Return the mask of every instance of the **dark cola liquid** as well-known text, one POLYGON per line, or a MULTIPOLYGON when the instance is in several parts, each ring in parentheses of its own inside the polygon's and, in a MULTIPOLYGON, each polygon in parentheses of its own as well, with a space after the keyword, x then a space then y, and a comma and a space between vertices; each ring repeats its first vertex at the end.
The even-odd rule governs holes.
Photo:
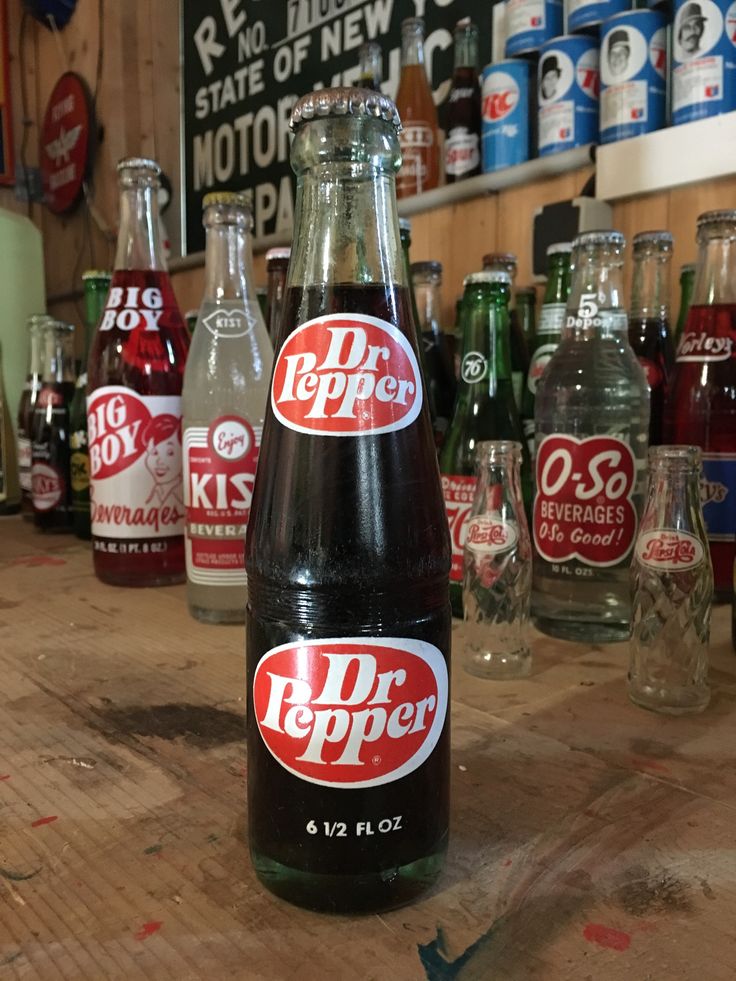
POLYGON ((462 67, 455 70, 447 109, 446 124, 445 160, 446 182, 450 183, 479 174, 481 170, 480 139, 481 133, 481 109, 479 80, 476 71, 470 67, 462 67))
MULTIPOLYGON (((253 706, 253 678, 258 661, 271 649, 298 639, 366 636, 425 640, 438 648, 449 664, 451 617, 448 599, 449 545, 426 394, 417 421, 392 433, 339 437, 302 434, 277 421, 269 403, 246 544, 249 601, 247 609, 249 823, 252 858, 258 874, 273 892, 301 905, 340 912, 384 909, 407 902, 438 877, 447 843, 449 791, 449 717, 431 756, 408 776, 375 787, 349 789, 318 785, 290 774, 271 754, 261 738, 253 706), (392 820, 391 833, 378 833, 379 823, 392 820), (327 835, 324 829, 345 828, 345 834, 327 835), (369 822, 373 833, 355 834, 369 822)), ((325 313, 356 312, 401 325, 410 323, 408 294, 393 287, 351 285, 288 290, 277 351, 292 328, 325 313)))
POLYGON ((32 419, 32 457, 31 480, 34 515, 34 524, 43 531, 54 532, 67 532, 72 530, 72 494, 70 474, 70 443, 69 410, 75 387, 73 382, 58 383, 44 383, 40 389, 32 419))
POLYGON ((663 441, 664 413, 669 380, 674 366, 674 346, 670 333, 668 320, 642 317, 631 317, 629 323, 628 337, 631 346, 645 372, 650 390, 651 402, 649 445, 661 445, 663 441))

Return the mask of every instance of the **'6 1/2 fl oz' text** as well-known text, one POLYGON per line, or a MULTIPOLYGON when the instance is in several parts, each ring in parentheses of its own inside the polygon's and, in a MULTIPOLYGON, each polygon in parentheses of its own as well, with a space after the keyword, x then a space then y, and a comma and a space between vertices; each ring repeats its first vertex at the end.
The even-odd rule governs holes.
POLYGON ((397 831, 403 830, 402 815, 384 818, 377 821, 366 820, 356 822, 354 826, 343 822, 319 821, 311 820, 306 824, 306 831, 312 836, 320 835, 331 838, 336 837, 365 837, 377 834, 385 834, 397 831))

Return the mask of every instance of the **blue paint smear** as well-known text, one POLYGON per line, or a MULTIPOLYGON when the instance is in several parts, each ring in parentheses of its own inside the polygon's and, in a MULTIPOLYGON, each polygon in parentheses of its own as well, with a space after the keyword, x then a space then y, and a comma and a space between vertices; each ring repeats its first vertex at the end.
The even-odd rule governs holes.
POLYGON ((458 977, 460 972, 468 963, 483 943, 492 936, 493 927, 484 933, 456 959, 450 962, 445 958, 446 944, 442 928, 438 926, 436 938, 424 945, 420 944, 417 947, 420 960, 425 970, 428 981, 455 981, 458 977))

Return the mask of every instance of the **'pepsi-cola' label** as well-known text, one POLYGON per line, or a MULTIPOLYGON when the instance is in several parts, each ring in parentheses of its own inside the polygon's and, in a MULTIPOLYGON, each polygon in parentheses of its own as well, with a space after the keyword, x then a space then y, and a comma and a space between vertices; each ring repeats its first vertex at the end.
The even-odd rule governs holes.
POLYGON ((736 532, 736 454, 705 451, 702 455, 702 473, 700 481, 700 498, 709 541, 733 543, 736 532))
MULTIPOLYGON (((184 534, 181 430, 181 400, 179 396, 143 396, 124 386, 104 386, 94 391, 87 400, 92 535, 99 539, 161 539, 184 534)), ((136 545, 135 552, 149 551, 145 543, 136 545)))
POLYGON ((530 155, 530 91, 532 66, 526 61, 505 61, 488 67, 483 71, 482 88, 482 147, 483 171, 487 173, 522 163, 528 160, 530 155))
POLYGON ((496 556, 511 550, 517 545, 519 535, 516 523, 505 519, 500 512, 490 512, 485 514, 475 516, 468 521, 465 546, 478 558, 488 555, 496 556))
POLYGON ((298 432, 313 435, 346 437, 394 432, 413 424, 421 411, 423 395, 421 375, 416 355, 405 335, 396 327, 384 320, 362 314, 331 314, 303 323, 286 338, 276 358, 271 387, 271 405, 275 416, 282 424, 298 432))
POLYGON ((533 525, 536 548, 543 559, 554 564, 576 558, 582 564, 595 567, 607 567, 619 564, 631 552, 637 528, 637 514, 632 498, 635 486, 636 462, 629 444, 620 438, 611 436, 593 436, 581 440, 571 435, 545 435, 538 448, 536 463, 537 494, 534 502, 533 525))
POLYGON ((261 427, 254 429, 247 420, 237 416, 221 416, 208 426, 189 426, 184 433, 184 502, 186 510, 185 552, 187 575, 191 582, 216 586, 244 586, 246 582, 244 563, 244 542, 254 486, 261 432, 261 427))
POLYGON ((253 680, 253 709, 262 740, 274 759, 285 769, 302 780, 336 789, 368 788, 391 783, 409 775, 429 759, 442 733, 448 706, 448 670, 440 649, 426 642, 405 638, 347 637, 295 641, 270 649, 258 663, 253 680))
POLYGON ((599 141, 599 57, 597 44, 588 37, 562 37, 554 39, 542 48, 538 70, 538 104, 539 154, 545 155, 599 141))
POLYGON ((563 19, 563 0, 505 0, 507 37, 505 45, 506 58, 536 52, 545 42, 562 33, 563 19))
POLYGON ((463 558, 469 518, 477 486, 477 477, 471 476, 447 475, 442 473, 441 477, 443 493, 450 532, 452 554, 451 561, 450 581, 461 583, 464 577, 464 567, 463 558))
POLYGON ((677 0, 672 36, 673 67, 672 72, 672 119, 674 125, 730 111, 736 107, 736 2, 730 0, 677 0))
POLYGON ((641 533, 636 542, 635 553, 636 559, 644 566, 656 572, 682 572, 690 570, 700 565, 704 559, 705 551, 699 539, 688 532, 671 528, 660 528, 641 533))

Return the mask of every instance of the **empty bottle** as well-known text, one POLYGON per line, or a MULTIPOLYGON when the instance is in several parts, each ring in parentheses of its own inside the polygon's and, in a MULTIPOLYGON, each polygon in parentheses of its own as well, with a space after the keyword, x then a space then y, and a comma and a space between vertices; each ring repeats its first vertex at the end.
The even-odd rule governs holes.
POLYGON ((437 113, 429 80, 427 76, 424 54, 424 21, 419 18, 408 18, 402 22, 401 73, 396 103, 402 123, 400 138, 402 165, 396 180, 397 196, 401 198, 418 194, 438 186, 440 175, 437 113))

